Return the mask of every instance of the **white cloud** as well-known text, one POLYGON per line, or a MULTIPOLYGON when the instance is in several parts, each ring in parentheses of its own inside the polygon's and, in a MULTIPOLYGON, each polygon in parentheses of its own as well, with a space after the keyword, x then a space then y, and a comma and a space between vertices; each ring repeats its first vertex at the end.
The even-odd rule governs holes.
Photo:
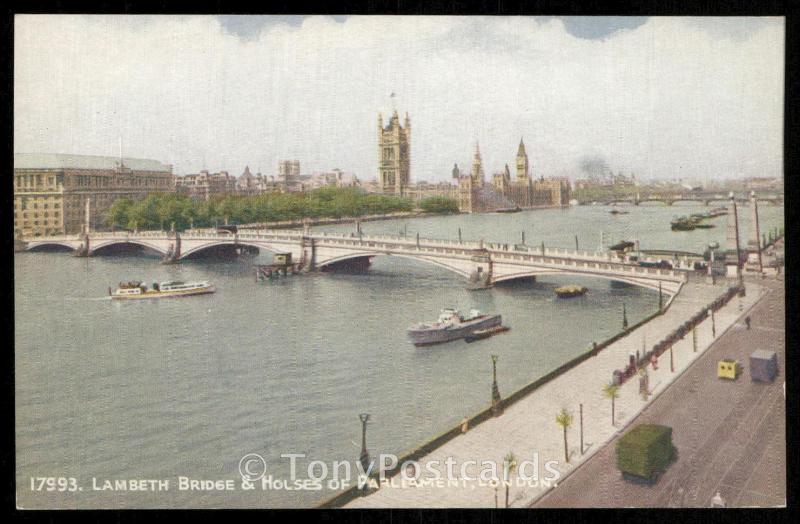
POLYGON ((123 135, 126 155, 148 157, 175 164, 177 174, 204 168, 240 173, 245 164, 270 175, 281 158, 299 158, 304 172, 339 167, 370 179, 377 166, 377 111, 389 111, 388 93, 396 92, 399 112, 409 111, 412 122, 412 178, 446 180, 453 163, 468 164, 475 139, 479 141, 488 173, 513 162, 519 137, 523 135, 536 175, 578 174, 579 159, 587 155, 602 155, 612 168, 658 177, 778 176, 782 175, 783 19, 740 20, 732 24, 712 19, 652 18, 639 27, 618 32, 600 41, 570 36, 561 20, 517 17, 350 17, 342 23, 327 17, 308 17, 299 25, 275 24, 246 39, 226 32, 215 17, 148 17, 17 15, 15 27, 15 150, 116 155, 118 135, 123 135))

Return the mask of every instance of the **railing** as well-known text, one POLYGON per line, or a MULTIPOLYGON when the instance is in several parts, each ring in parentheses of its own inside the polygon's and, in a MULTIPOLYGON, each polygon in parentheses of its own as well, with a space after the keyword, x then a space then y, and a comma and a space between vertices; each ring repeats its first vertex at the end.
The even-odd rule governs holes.
MULTIPOLYGON (((397 251, 423 253, 435 253, 458 258, 474 255, 482 246, 495 260, 526 262, 558 267, 568 266, 602 270, 608 272, 629 273, 655 275, 683 280, 682 275, 673 270, 642 267, 632 262, 620 261, 613 252, 574 250, 563 248, 545 248, 543 256, 541 248, 517 244, 486 243, 422 238, 388 235, 360 236, 353 234, 321 232, 308 235, 322 246, 350 246, 385 251, 397 251)), ((248 230, 235 233, 212 230, 189 230, 179 234, 183 240, 256 240, 290 242, 300 242, 305 236, 303 232, 296 231, 248 230)), ((172 233, 164 231, 142 231, 138 232, 90 232, 90 239, 111 238, 129 239, 134 238, 171 238, 172 233)), ((82 239, 82 234, 35 238, 31 242, 60 241, 77 241, 82 239)), ((646 257, 642 261, 658 261, 658 258, 646 257)))

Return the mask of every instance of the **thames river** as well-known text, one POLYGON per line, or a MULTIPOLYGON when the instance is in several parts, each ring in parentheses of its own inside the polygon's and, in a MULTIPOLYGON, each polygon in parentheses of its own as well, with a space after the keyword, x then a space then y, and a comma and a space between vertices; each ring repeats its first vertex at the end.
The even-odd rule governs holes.
MULTIPOLYGON (((303 479, 310 459, 330 462, 358 459, 361 434, 358 413, 371 413, 367 436, 369 452, 401 454, 489 405, 491 390, 491 354, 498 354, 498 384, 505 396, 621 330, 623 302, 631 325, 658 308, 658 293, 602 280, 563 276, 469 292, 459 277, 444 270, 403 259, 379 255, 367 274, 307 274, 260 284, 254 281, 252 264, 269 261, 271 255, 206 257, 166 266, 147 253, 76 258, 65 253, 41 252, 15 255, 15 342, 17 501, 24 508, 225 507, 307 507, 331 494, 327 491, 239 490, 239 459, 254 452, 266 459, 268 474, 277 479, 289 479, 289 461, 280 454, 305 454, 297 463, 303 479), (415 350, 404 334, 410 324, 435 318, 445 306, 500 313, 511 331, 470 345, 462 341, 415 350), (217 294, 183 299, 119 303, 106 299, 107 287, 129 280, 211 280, 218 288, 217 294), (92 488, 107 479, 170 479, 169 492, 101 491, 92 488), (195 479, 236 479, 237 490, 178 491, 180 476, 195 479), (63 492, 31 489, 31 477, 73 477, 79 489, 63 492), (590 289, 583 298, 557 301, 552 289, 563 283, 581 283, 590 289)), ((460 226, 463 239, 516 243, 524 230, 527 244, 574 248, 577 234, 580 249, 592 249, 625 239, 639 239, 642 249, 668 248, 701 253, 710 241, 725 242, 725 216, 713 221, 717 228, 673 233, 668 225, 671 217, 709 209, 689 205, 620 207, 630 214, 612 216, 604 205, 530 211, 511 214, 465 215, 362 223, 364 234, 396 233, 455 239, 460 226)), ((760 206, 762 231, 782 225, 783 207, 760 206)), ((748 208, 739 208, 742 240, 747 230, 748 208)), ((320 230, 354 231, 350 224, 320 230)))

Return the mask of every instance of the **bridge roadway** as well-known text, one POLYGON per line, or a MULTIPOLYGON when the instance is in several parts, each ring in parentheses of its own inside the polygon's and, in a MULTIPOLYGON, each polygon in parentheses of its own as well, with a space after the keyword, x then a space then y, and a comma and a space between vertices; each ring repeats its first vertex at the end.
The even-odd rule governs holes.
MULTIPOLYGON (((641 266, 611 251, 581 251, 514 244, 443 240, 401 236, 371 236, 351 234, 319 233, 306 229, 302 231, 284 230, 251 230, 232 233, 215 230, 191 230, 179 233, 160 231, 122 232, 99 232, 23 239, 23 250, 32 250, 46 246, 64 246, 74 250, 76 255, 90 256, 112 246, 131 244, 143 246, 163 255, 165 262, 175 262, 210 248, 223 245, 248 246, 275 252, 288 252, 303 269, 313 271, 355 260, 387 255, 412 259, 442 267, 470 280, 475 287, 488 287, 499 282, 542 275, 565 274, 591 276, 624 282, 676 295, 687 278, 686 271, 641 266)), ((684 268, 691 267, 689 258, 675 259, 684 268)))

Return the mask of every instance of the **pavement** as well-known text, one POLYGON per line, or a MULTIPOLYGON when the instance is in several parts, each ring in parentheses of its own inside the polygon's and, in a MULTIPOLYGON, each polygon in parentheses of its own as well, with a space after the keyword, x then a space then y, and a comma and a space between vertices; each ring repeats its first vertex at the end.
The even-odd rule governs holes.
MULTIPOLYGON (((690 335, 673 345, 674 371, 670 365, 669 351, 662 355, 657 369, 648 366, 651 394, 646 401, 640 394, 638 380, 631 379, 621 387, 615 403, 615 421, 611 421, 611 401, 602 394, 603 387, 610 382, 614 370, 627 366, 629 355, 641 350, 645 342, 651 346, 721 294, 728 284, 723 280, 712 286, 701 278, 691 280, 673 300, 667 312, 611 344, 597 355, 551 381, 507 408, 500 417, 490 419, 442 445, 418 461, 424 474, 418 483, 397 476, 368 496, 357 498, 344 506, 350 508, 376 508, 488 507, 505 506, 505 491, 508 486, 509 507, 527 507, 551 490, 553 505, 566 504, 571 498, 559 498, 564 487, 575 481, 577 494, 587 498, 575 505, 640 505, 632 497, 612 502, 615 490, 597 483, 597 475, 585 474, 581 464, 597 456, 587 471, 599 471, 608 477, 608 485, 619 480, 610 477, 620 474, 601 463, 609 448, 604 446, 667 391, 667 387, 700 358, 715 339, 731 328, 731 333, 745 333, 736 326, 738 318, 758 300, 766 289, 760 282, 749 285, 746 297, 733 299, 715 314, 715 331, 709 318, 697 326, 697 351, 690 335), (488 480, 495 471, 502 477, 504 456, 514 453, 518 466, 510 485, 497 487, 488 480), (566 408, 574 417, 567 431, 568 462, 566 459, 563 429, 556 424, 556 414, 566 408), (583 407, 583 450, 580 442, 581 426, 579 416, 581 403, 583 407), (439 472, 444 481, 429 481, 434 470, 439 472), (557 488, 552 480, 554 470, 559 477, 557 488), (492 470, 482 478, 478 476, 487 470, 492 470), (518 479, 523 473, 528 479, 518 479)), ((779 443, 745 436, 755 435, 760 424, 782 425, 784 417, 748 418, 747 427, 742 417, 752 412, 747 408, 753 400, 765 408, 774 408, 774 394, 763 394, 769 387, 751 391, 747 375, 728 387, 718 402, 693 401, 697 406, 682 404, 686 421, 697 417, 698 423, 685 425, 698 440, 710 434, 700 430, 699 421, 713 419, 704 412, 696 415, 693 410, 703 407, 728 424, 738 423, 750 429, 729 437, 746 446, 779 448, 779 443)), ((742 484, 740 471, 750 466, 738 460, 713 466, 726 469, 721 474, 726 486, 736 484, 742 493, 761 492, 761 484, 742 484)), ((775 337, 783 337, 781 326, 769 324, 762 317, 755 317, 749 337, 759 332, 775 337)), ((715 377, 706 373, 683 391, 699 390, 701 383, 715 377)), ((692 448, 676 435, 676 444, 688 458, 692 456, 692 448)), ((503 392, 503 367, 498 362, 498 383, 503 392)), ((708 440, 704 446, 713 448, 722 436, 708 440)), ((674 476, 683 469, 674 465, 670 469, 674 476)), ((697 457, 707 459, 710 451, 706 451, 697 457)), ((772 453, 760 452, 768 460, 772 453)), ((707 487, 716 476, 702 484, 707 487)), ((734 457, 733 451, 723 456, 734 457)))
MULTIPOLYGON (((634 484, 623 479, 615 464, 615 448, 616 438, 532 506, 541 507, 709 507, 717 492, 728 507, 784 506, 786 502, 785 377, 785 330, 784 281, 772 279, 752 280, 767 290, 765 297, 748 313, 752 321, 749 331, 741 319, 714 342, 704 355, 636 418, 635 423, 654 423, 673 427, 673 442, 678 450, 678 458, 653 486, 634 484), (779 375, 773 384, 750 382, 748 354, 757 349, 776 351, 779 361, 779 375), (716 378, 716 365, 721 358, 734 358, 744 365, 744 372, 735 382, 716 378)), ((746 281, 748 292, 753 287, 746 281)))

